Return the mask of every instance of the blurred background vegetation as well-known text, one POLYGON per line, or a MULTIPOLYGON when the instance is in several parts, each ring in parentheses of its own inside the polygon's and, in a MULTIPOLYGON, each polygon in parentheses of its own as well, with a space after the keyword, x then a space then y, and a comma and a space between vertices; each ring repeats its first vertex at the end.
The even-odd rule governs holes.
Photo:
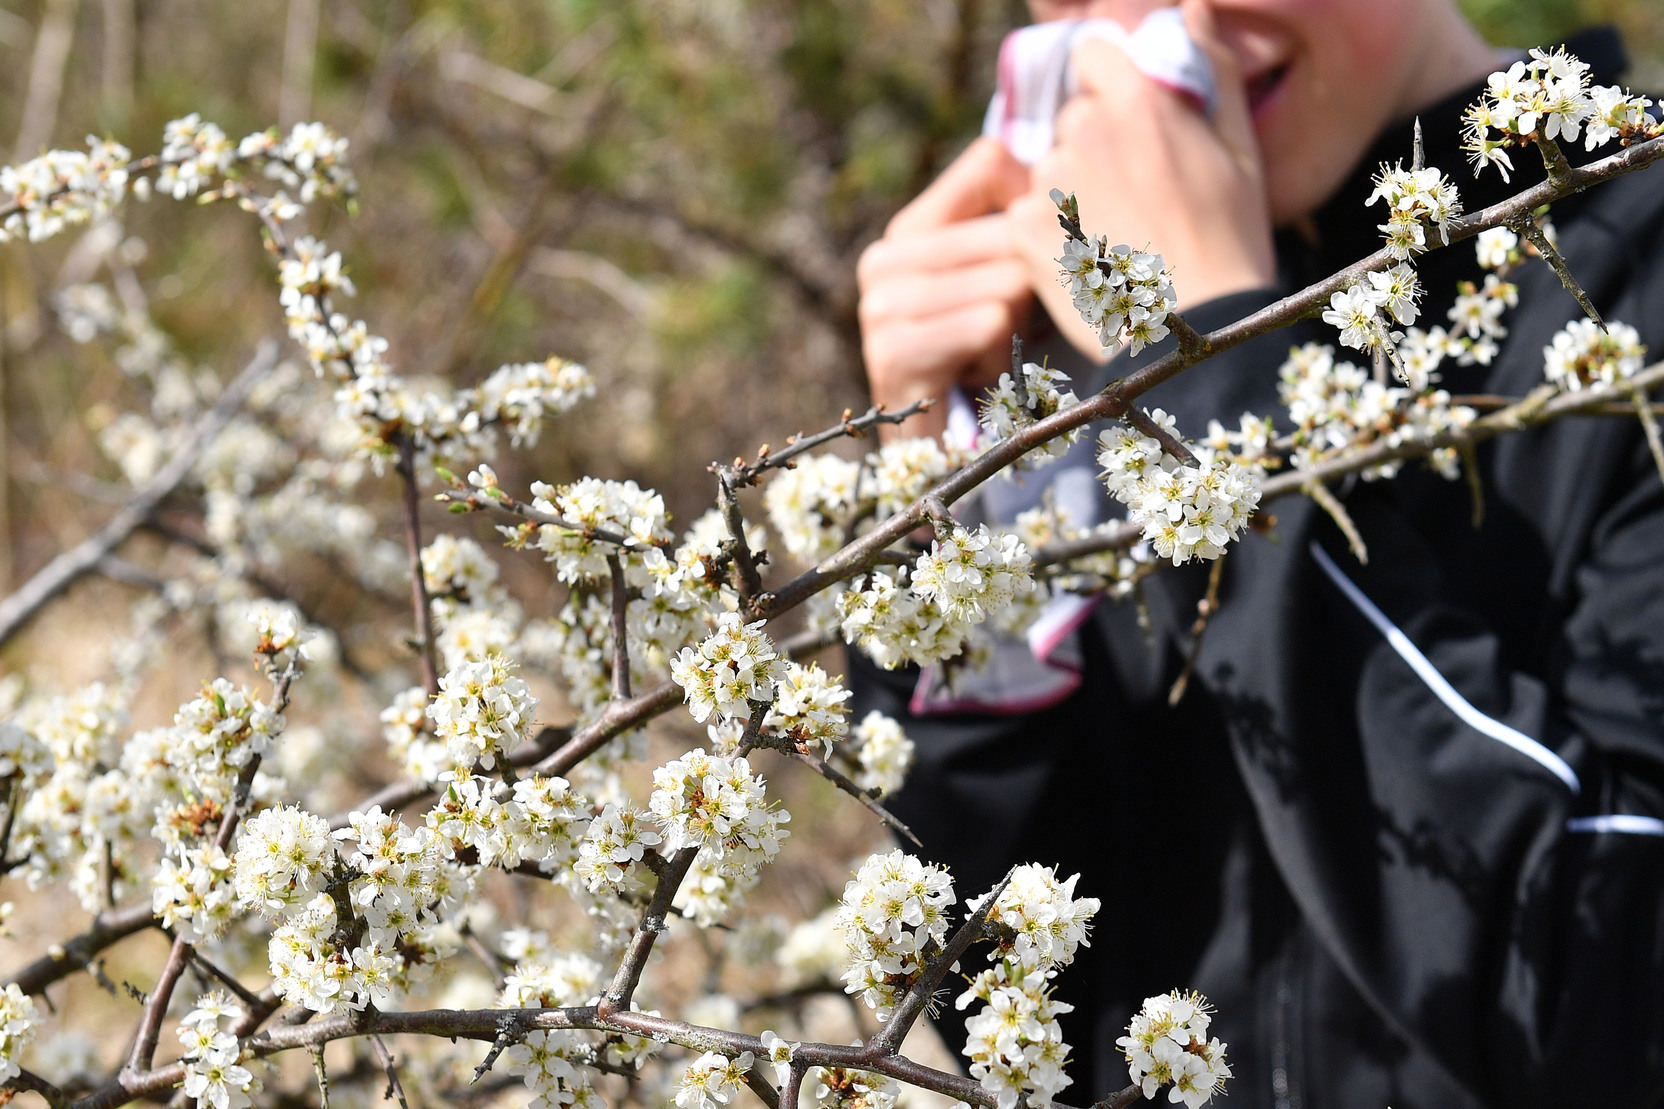
MULTIPOLYGON (((352 311, 388 337, 401 370, 471 382, 502 362, 563 354, 589 363, 603 387, 605 417, 570 422, 504 479, 633 476, 664 491, 684 522, 709 501, 701 464, 816 425, 863 401, 854 308, 853 262, 892 212, 954 155, 978 124, 1000 36, 1027 16, 1022 0, 6 0, 0 7, 0 157, 22 158, 97 131, 151 153, 166 120, 197 110, 233 135, 316 117, 351 137, 363 214, 317 211, 311 227, 345 252, 361 293, 352 311)), ((17 581, 98 523, 97 487, 60 480, 68 472, 112 477, 88 425, 135 400, 106 355, 58 335, 50 308, 53 290, 80 277, 72 239, 0 249, 0 589, 17 581)), ((138 270, 159 321, 189 356, 225 376, 258 338, 281 330, 270 263, 241 213, 156 203, 126 212, 127 230, 149 246, 138 270)), ((1655 0, 1464 0, 1473 17, 1497 43, 1541 43, 1590 22, 1618 23, 1643 60, 1664 52, 1664 5, 1655 0)), ((1661 85, 1656 59, 1640 69, 1638 84, 1661 85)))

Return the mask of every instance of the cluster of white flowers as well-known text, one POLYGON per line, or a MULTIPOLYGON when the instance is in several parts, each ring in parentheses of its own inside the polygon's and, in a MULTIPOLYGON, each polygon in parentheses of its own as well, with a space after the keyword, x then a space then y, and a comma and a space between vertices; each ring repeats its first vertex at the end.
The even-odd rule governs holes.
MULTIPOLYGON (((989 913, 988 919, 1013 931, 1008 956, 1024 964, 1045 968, 1065 966, 1072 962, 1080 945, 1090 946, 1088 936, 1091 919, 1101 907, 1096 898, 1076 898, 1074 892, 1079 874, 1059 882, 1054 868, 1032 863, 1016 867, 989 913)), ((968 905, 973 910, 981 907, 982 899, 968 905)))
POLYGON ((734 1058, 712 1052, 706 1052, 690 1063, 679 1081, 674 1100, 678 1109, 717 1109, 730 1103, 745 1081, 745 1077, 755 1063, 752 1052, 745 1052, 734 1058))
POLYGON ((534 722, 533 714, 538 702, 525 681, 514 674, 513 664, 497 655, 479 662, 463 663, 440 677, 439 692, 428 707, 436 738, 445 743, 453 765, 459 774, 469 773, 476 764, 490 770, 498 758, 527 736, 534 722))
POLYGON ((837 597, 838 624, 846 641, 864 648, 878 664, 889 670, 907 661, 923 665, 959 657, 978 627, 1033 591, 1032 556, 1016 534, 990 531, 984 524, 970 529, 955 524, 945 539, 939 539, 909 567, 872 570, 863 587, 846 590, 837 597))
POLYGON ((1389 210, 1388 221, 1378 228, 1385 234, 1389 255, 1402 261, 1427 249, 1426 231, 1429 226, 1436 227, 1441 241, 1448 243, 1449 222, 1461 213, 1461 203, 1456 186, 1437 168, 1430 167, 1418 170, 1406 170, 1400 164, 1390 168, 1383 164, 1375 180, 1375 189, 1365 203, 1370 205, 1385 200, 1389 210))
POLYGON ((871 473, 879 517, 885 517, 904 510, 925 493, 930 486, 950 472, 959 463, 956 455, 947 451, 933 438, 896 439, 867 455, 866 464, 871 473))
POLYGON ((256 637, 255 653, 263 657, 266 673, 279 676, 295 671, 310 655, 308 641, 317 637, 317 631, 307 626, 299 612, 292 603, 258 599, 247 606, 245 619, 254 626, 256 637))
POLYGON ((1108 349, 1129 342, 1131 354, 1137 354, 1147 345, 1161 341, 1170 333, 1165 321, 1176 305, 1176 294, 1162 255, 1134 251, 1126 245, 1109 246, 1104 236, 1093 236, 1083 240, 1070 238, 1059 260, 1075 307, 1088 324, 1098 329, 1101 345, 1108 349))
POLYGON ((452 768, 447 745, 442 741, 432 738, 425 730, 428 726, 427 711, 428 697, 425 689, 418 686, 401 691, 380 715, 384 738, 393 761, 414 778, 424 782, 436 782, 442 773, 452 768))
POLYGON ((757 880, 759 868, 777 856, 781 843, 790 833, 782 826, 791 819, 787 811, 766 801, 766 783, 760 775, 753 775, 747 758, 714 756, 697 749, 654 770, 649 808, 661 825, 666 848, 672 851, 691 846, 699 848, 687 882, 679 892, 680 903, 702 924, 717 923, 757 880))
POLYGON ((1419 313, 1418 304, 1422 291, 1414 269, 1408 263, 1400 262, 1387 270, 1368 273, 1366 282, 1355 283, 1331 295, 1329 307, 1323 311, 1323 321, 1339 329, 1341 344, 1363 351, 1390 350, 1398 337, 1382 314, 1398 324, 1406 325, 1414 323, 1419 313))
POLYGON ((764 507, 774 528, 788 552, 804 560, 818 560, 836 551, 844 542, 846 529, 856 502, 860 465, 831 454, 798 457, 769 481, 764 493, 764 507))
POLYGON ((911 584, 914 591, 937 605, 948 618, 977 624, 1033 588, 1031 573, 1032 556, 1014 533, 992 533, 984 524, 970 529, 955 524, 947 537, 938 536, 929 550, 915 561, 911 584))
POLYGON ((350 903, 367 924, 366 938, 370 943, 392 948, 402 934, 415 931, 423 914, 431 908, 441 885, 439 847, 433 832, 427 827, 412 828, 374 805, 367 812, 350 812, 348 826, 333 833, 345 862, 352 870, 348 888, 350 903), (344 845, 353 844, 350 852, 344 845))
POLYGON ((244 822, 237 836, 234 849, 233 885, 240 904, 274 920, 290 915, 325 886, 333 870, 336 854, 328 825, 321 817, 294 806, 282 806, 255 814, 244 822))
POLYGON ((594 379, 585 366, 557 357, 552 357, 542 362, 504 364, 473 390, 471 407, 480 421, 508 425, 512 444, 517 447, 534 445, 539 437, 543 420, 548 413, 565 413, 581 401, 593 397, 596 391, 594 379))
POLYGON ((1127 1057, 1132 1084, 1140 1086, 1146 1098, 1152 1100, 1163 1085, 1170 1085, 1169 1102, 1182 1102, 1190 1109, 1196 1109, 1210 1100, 1232 1073, 1226 1061, 1226 1046, 1216 1038, 1208 1039, 1211 1016, 1206 1000, 1197 994, 1176 992, 1146 999, 1140 1012, 1133 1017, 1126 1036, 1116 1041, 1127 1057))
POLYGON ((210 843, 191 847, 182 847, 177 855, 165 855, 159 863, 152 885, 152 907, 164 925, 175 929, 181 938, 193 943, 217 937, 237 912, 237 899, 232 886, 232 859, 218 846, 210 843))
MULTIPOLYGON (((1159 556, 1179 565, 1193 558, 1212 560, 1222 556, 1228 543, 1239 538, 1258 505, 1261 496, 1254 471, 1228 455, 1199 460, 1194 466, 1167 452, 1159 440, 1124 425, 1100 432, 1098 461, 1110 494, 1127 506, 1128 519, 1141 525, 1144 538, 1159 556)), ((1177 439, 1176 420, 1159 408, 1148 413, 1153 422, 1177 439)))
POLYGON ((903 1089, 896 1081, 878 1073, 840 1067, 812 1067, 805 1074, 805 1089, 811 1092, 815 1105, 821 1109, 894 1109, 901 1097, 903 1089))
POLYGON ((1004 961, 980 973, 955 1003, 960 1010, 979 1000, 984 1006, 965 1021, 967 1040, 962 1052, 970 1061, 970 1073, 995 1100, 999 1109, 1013 1109, 1021 1101, 1037 1106, 1050 1106, 1054 1095, 1073 1082, 1064 1072, 1070 1048, 1063 1038, 1057 1017, 1072 1010, 1072 1006, 1052 998, 1047 970, 1004 961))
POLYGON ((1639 333, 1633 326, 1610 320, 1604 330, 1590 319, 1580 317, 1558 332, 1544 349, 1545 373, 1547 380, 1572 393, 1594 386, 1612 387, 1621 384, 1643 368, 1647 348, 1639 341, 1639 333))
POLYGON ((671 678, 684 689, 691 716, 703 723, 714 713, 731 718, 745 718, 751 713, 750 702, 771 703, 784 668, 769 637, 762 630, 764 621, 746 624, 737 613, 729 612, 720 615, 715 630, 697 647, 684 648, 671 663, 671 678))
POLYGON ((858 768, 854 778, 856 785, 863 790, 876 790, 881 795, 892 794, 900 789, 915 758, 915 745, 897 721, 877 710, 871 710, 855 728, 852 736, 858 768))
POLYGON ((234 1025, 245 1016, 243 1009, 222 992, 215 991, 198 997, 192 1009, 181 1021, 176 1033, 182 1048, 185 1073, 182 1092, 195 1101, 199 1109, 242 1109, 252 1104, 252 1095, 260 1093, 262 1085, 258 1077, 243 1064, 243 1049, 237 1037, 227 1026, 234 1025))
POLYGON ((630 871, 632 865, 642 862, 648 849, 655 848, 663 842, 658 824, 644 812, 630 805, 609 804, 588 825, 585 836, 578 846, 578 856, 572 867, 576 877, 592 893, 609 889, 626 894, 640 887, 630 871))
POLYGON ((556 488, 541 482, 532 483, 533 508, 567 519, 575 528, 546 524, 538 529, 536 544, 555 566, 558 580, 569 583, 607 576, 607 556, 618 551, 614 545, 591 538, 592 529, 623 534, 628 548, 645 548, 668 543, 671 539, 663 497, 652 490, 639 487, 634 481, 617 482, 585 477, 572 484, 556 488))
POLYGON ((21 1060, 38 1032, 39 1013, 32 999, 13 983, 8 983, 0 993, 0 1083, 17 1077, 21 1069, 21 1060))
POLYGON ((799 744, 820 745, 823 757, 831 757, 834 742, 848 734, 847 711, 843 704, 853 695, 838 680, 813 663, 806 665, 786 660, 776 681, 773 703, 763 721, 763 726, 799 744))
POLYGON ((249 134, 238 144, 237 158, 262 163, 266 176, 277 181, 286 189, 297 190, 300 203, 309 203, 319 198, 356 193, 357 183, 346 162, 350 141, 318 122, 302 122, 294 125, 288 134, 280 138, 275 129, 249 134))
MULTIPOLYGON (((1040 364, 1030 362, 1022 364, 1020 380, 1010 372, 1002 373, 997 385, 985 394, 979 416, 981 426, 996 440, 1004 439, 1034 423, 1078 404, 1078 399, 1073 392, 1062 388, 1070 380, 1068 375, 1040 364)), ((1081 429, 1076 429, 1050 441, 1031 454, 1036 459, 1061 456, 1080 437, 1081 429)))
POLYGON ((944 942, 948 926, 947 910, 956 902, 951 876, 943 869, 899 850, 869 857, 846 886, 835 921, 848 949, 848 960, 842 976, 847 993, 859 995, 885 1021, 910 984, 922 973, 932 950, 944 942))
MULTIPOLYGON (((1333 347, 1311 343, 1293 349, 1281 368, 1279 392, 1294 424, 1294 464, 1306 469, 1334 453, 1379 444, 1391 447, 1427 440, 1469 425, 1478 415, 1472 408, 1452 404, 1445 390, 1419 392, 1378 382, 1366 371, 1352 363, 1335 361, 1333 347)), ((1444 447, 1429 456, 1429 463, 1448 479, 1458 476, 1456 451, 1444 447)), ((1366 481, 1395 475, 1402 466, 1399 459, 1361 471, 1366 481)))
POLYGON ((1477 173, 1487 165, 1495 165, 1506 181, 1513 167, 1507 149, 1528 144, 1534 137, 1575 141, 1586 123, 1585 148, 1591 150, 1616 138, 1627 142, 1636 136, 1651 137, 1658 133, 1658 124, 1645 114, 1651 100, 1634 96, 1620 86, 1590 87, 1589 66, 1561 48, 1550 51, 1533 48, 1528 58, 1490 75, 1485 93, 1465 114, 1466 128, 1465 145, 1477 173))
POLYGON ((37 242, 62 232, 67 226, 89 222, 108 214, 123 198, 127 190, 130 153, 125 146, 88 136, 86 152, 54 150, 17 165, 0 167, 0 201, 9 205, 9 210, 0 209, 0 242, 8 241, 22 234, 37 242))
POLYGON ((911 588, 908 583, 911 566, 893 570, 883 568, 872 571, 863 587, 849 589, 837 595, 838 623, 846 642, 864 648, 876 664, 888 670, 909 662, 923 666, 960 656, 974 627, 967 621, 949 619, 935 603, 911 588))
MULTIPOLYGON (((1031 864, 1017 867, 989 910, 988 920, 1010 931, 992 955, 994 965, 977 974, 955 1004, 962 1010, 979 1000, 984 1006, 966 1020, 967 1040, 962 1052, 970 1059, 970 1072, 1004 1109, 1010 1109, 1021 1100, 1036 1106, 1048 1106, 1055 1095, 1072 1082, 1063 1071, 1070 1052, 1057 1017, 1072 1008, 1054 999, 1049 983, 1056 970, 1071 963, 1079 946, 1086 944, 1090 919, 1101 907, 1097 899, 1074 897, 1077 875, 1060 882, 1052 868, 1031 864)), ((968 907, 978 909, 986 898, 974 900, 968 907)))

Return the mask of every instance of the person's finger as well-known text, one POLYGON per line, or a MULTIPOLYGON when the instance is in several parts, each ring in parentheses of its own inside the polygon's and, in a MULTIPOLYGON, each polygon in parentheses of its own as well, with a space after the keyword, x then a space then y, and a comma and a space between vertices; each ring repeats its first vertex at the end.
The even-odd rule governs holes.
POLYGON ((1110 105, 1131 107, 1146 95, 1142 86, 1153 84, 1132 62, 1121 46, 1106 39, 1088 36, 1075 44, 1070 55, 1071 66, 1084 96, 1097 98, 1110 105))
POLYGON ((1009 254, 1009 241, 1002 215, 995 214, 966 220, 904 236, 876 240, 864 250, 857 264, 857 282, 863 289, 894 274, 922 270, 949 270, 997 259, 1009 254))
POLYGON ((872 332, 864 343, 864 355, 870 369, 896 381, 939 375, 940 367, 961 365, 976 359, 999 343, 1008 348, 1016 321, 1012 306, 996 301, 983 301, 913 321, 899 322, 872 332))
POLYGON ((896 236, 937 227, 1002 210, 1008 202, 1028 188, 1028 169, 1013 157, 1001 141, 989 138, 978 138, 923 192, 894 216, 886 230, 886 236, 896 236))
POLYGON ((863 327, 876 325, 890 320, 922 318, 958 308, 968 303, 994 300, 1014 302, 1029 295, 1029 268, 1015 257, 952 271, 924 272, 877 284, 862 295, 857 309, 863 327))
POLYGON ((1217 109, 1212 122, 1215 130, 1238 157, 1257 162, 1258 155, 1247 92, 1236 56, 1219 35, 1210 0, 1182 0, 1181 10, 1189 36, 1209 57, 1213 68, 1218 96, 1217 109))

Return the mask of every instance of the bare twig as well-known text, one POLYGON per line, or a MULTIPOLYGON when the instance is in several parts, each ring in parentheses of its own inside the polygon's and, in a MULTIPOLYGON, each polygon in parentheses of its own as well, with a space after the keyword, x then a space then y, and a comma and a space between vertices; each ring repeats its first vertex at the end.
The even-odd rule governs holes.
POLYGON ((176 938, 171 948, 156 985, 149 995, 140 1027, 127 1062, 121 1073, 123 1077, 135 1077, 150 1068, 159 1039, 161 1026, 174 989, 187 964, 189 946, 182 938, 176 938))
POLYGON ((1570 293, 1587 316, 1600 327, 1603 332, 1607 330, 1607 326, 1585 291, 1572 273, 1565 259, 1534 219, 1528 215, 1512 223, 1512 229, 1530 242, 1558 276, 1564 288, 1570 293))
POLYGON ((745 531, 743 514, 738 499, 737 490, 741 482, 741 467, 713 465, 712 469, 718 477, 718 503, 729 533, 728 537, 722 544, 722 553, 730 562, 734 570, 734 585, 739 597, 742 610, 749 612, 762 585, 756 559, 749 546, 745 531))
POLYGON ((1191 628, 1191 643, 1181 672, 1170 689, 1168 699, 1169 705, 1176 705, 1183 697, 1201 649, 1205 634, 1211 617, 1218 610, 1218 595, 1226 556, 1222 554, 1211 564, 1205 597, 1197 604, 1197 616, 1191 628))
POLYGON ((430 699, 438 695, 439 687, 431 603, 427 590, 421 558, 422 546, 420 523, 418 481, 416 472, 414 440, 410 434, 401 434, 397 441, 398 459, 397 469, 403 483, 406 541, 411 580, 411 597, 423 684, 430 699))
POLYGON ((387 1086, 382 1099, 396 1098, 401 1109, 409 1109, 409 1105, 396 1069, 396 1061, 380 1035, 371 1034, 370 1038, 373 1049, 387 1076, 387 1086))
POLYGON ((739 483, 743 485, 753 484, 767 470, 784 467, 797 456, 824 444, 843 437, 861 437, 868 430, 884 424, 898 425, 915 415, 931 410, 937 402, 932 398, 924 398, 892 413, 886 411, 882 405, 874 406, 861 416, 853 416, 847 409, 838 425, 810 435, 791 435, 782 450, 772 451, 766 445, 760 449, 756 461, 738 468, 739 483))
POLYGON ((744 1077, 748 1088, 770 1109, 780 1109, 781 1103, 780 1094, 762 1073, 762 1069, 769 1064, 760 1061, 755 1063, 746 1073, 744 1077))
POLYGON ((910 828, 891 813, 871 795, 813 751, 787 738, 764 738, 755 745, 774 749, 814 770, 833 785, 859 802, 889 828, 921 849, 923 845, 910 828))
POLYGON ((125 507, 90 537, 53 559, 18 590, 0 601, 0 645, 10 640, 41 608, 85 574, 95 569, 104 557, 113 553, 130 535, 149 519, 161 502, 187 477, 201 456, 223 430, 254 388, 277 364, 276 343, 263 342, 246 368, 227 386, 212 408, 202 416, 181 446, 149 482, 133 493, 125 507))
POLYGON ((18 1073, 0 1085, 0 1104, 8 1102, 12 1093, 25 1090, 35 1092, 44 1098, 52 1109, 56 1109, 67 1104, 69 1099, 59 1087, 27 1069, 20 1069, 18 1073))

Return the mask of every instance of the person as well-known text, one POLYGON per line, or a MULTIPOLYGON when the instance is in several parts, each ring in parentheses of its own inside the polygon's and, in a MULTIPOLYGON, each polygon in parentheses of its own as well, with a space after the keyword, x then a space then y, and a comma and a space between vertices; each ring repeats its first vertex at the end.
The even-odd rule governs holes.
MULTIPOLYGON (((1251 1109, 1664 1106, 1664 492, 1637 421, 1579 416, 1496 439, 1476 451, 1478 492, 1416 464, 1391 479, 1335 485, 1368 550, 1362 564, 1328 515, 1304 497, 1261 506, 1275 522, 1233 547, 1185 696, 1170 707, 1168 693, 1185 663, 1206 568, 1163 569, 1145 580, 1143 607, 1104 602, 1079 632, 1083 682, 1056 705, 1018 714, 912 712, 916 670, 883 671, 851 651, 855 715, 879 708, 902 720, 919 751, 909 784, 889 802, 968 895, 990 887, 1016 862, 1054 864, 1102 902, 1089 949, 1057 979, 1079 1105, 1127 1085, 1126 1062, 1114 1044, 1145 997, 1183 986, 1208 995, 1231 1060, 1230 1104, 1251 1109)), ((1367 201, 1379 165, 1409 161, 1418 117, 1428 161, 1455 179, 1471 212, 1544 178, 1523 156, 1511 181, 1467 172, 1459 115, 1504 62, 1445 0, 1184 0, 1185 26, 1214 62, 1220 101, 1213 116, 1142 76, 1112 44, 1083 42, 1073 56, 1082 91, 1058 115, 1055 146, 1031 168, 979 139, 895 219, 859 261, 860 321, 873 399, 893 407, 994 381, 1021 332, 1086 394, 1163 354, 1171 343, 1105 361, 1057 277, 1062 243, 1049 190, 1075 191, 1085 230, 1165 254, 1186 320, 1205 333, 1374 252, 1382 242, 1367 201)), ((1646 170, 1553 204, 1560 249, 1606 319, 1632 323, 1653 352, 1664 352, 1664 187, 1646 170)), ((1275 386, 1292 344, 1336 338, 1309 320, 1221 353, 1143 396, 1194 436, 1247 410, 1287 421, 1275 386)), ((1522 396, 1543 381, 1545 345, 1581 312, 1545 263, 1515 272, 1520 301, 1491 364, 1442 367, 1451 393, 1522 396)), ((1459 282, 1484 277, 1469 244, 1419 257, 1426 319, 1441 323, 1459 282)), ((1037 20, 1106 15, 1132 27, 1154 2, 1032 0, 1037 20)), ((1567 43, 1602 85, 1616 82, 1627 64, 1615 33, 1595 30, 1567 43)), ((894 434, 941 434, 941 405, 894 434)), ((942 1032, 957 1047, 959 1016, 947 1013, 942 1032)))

